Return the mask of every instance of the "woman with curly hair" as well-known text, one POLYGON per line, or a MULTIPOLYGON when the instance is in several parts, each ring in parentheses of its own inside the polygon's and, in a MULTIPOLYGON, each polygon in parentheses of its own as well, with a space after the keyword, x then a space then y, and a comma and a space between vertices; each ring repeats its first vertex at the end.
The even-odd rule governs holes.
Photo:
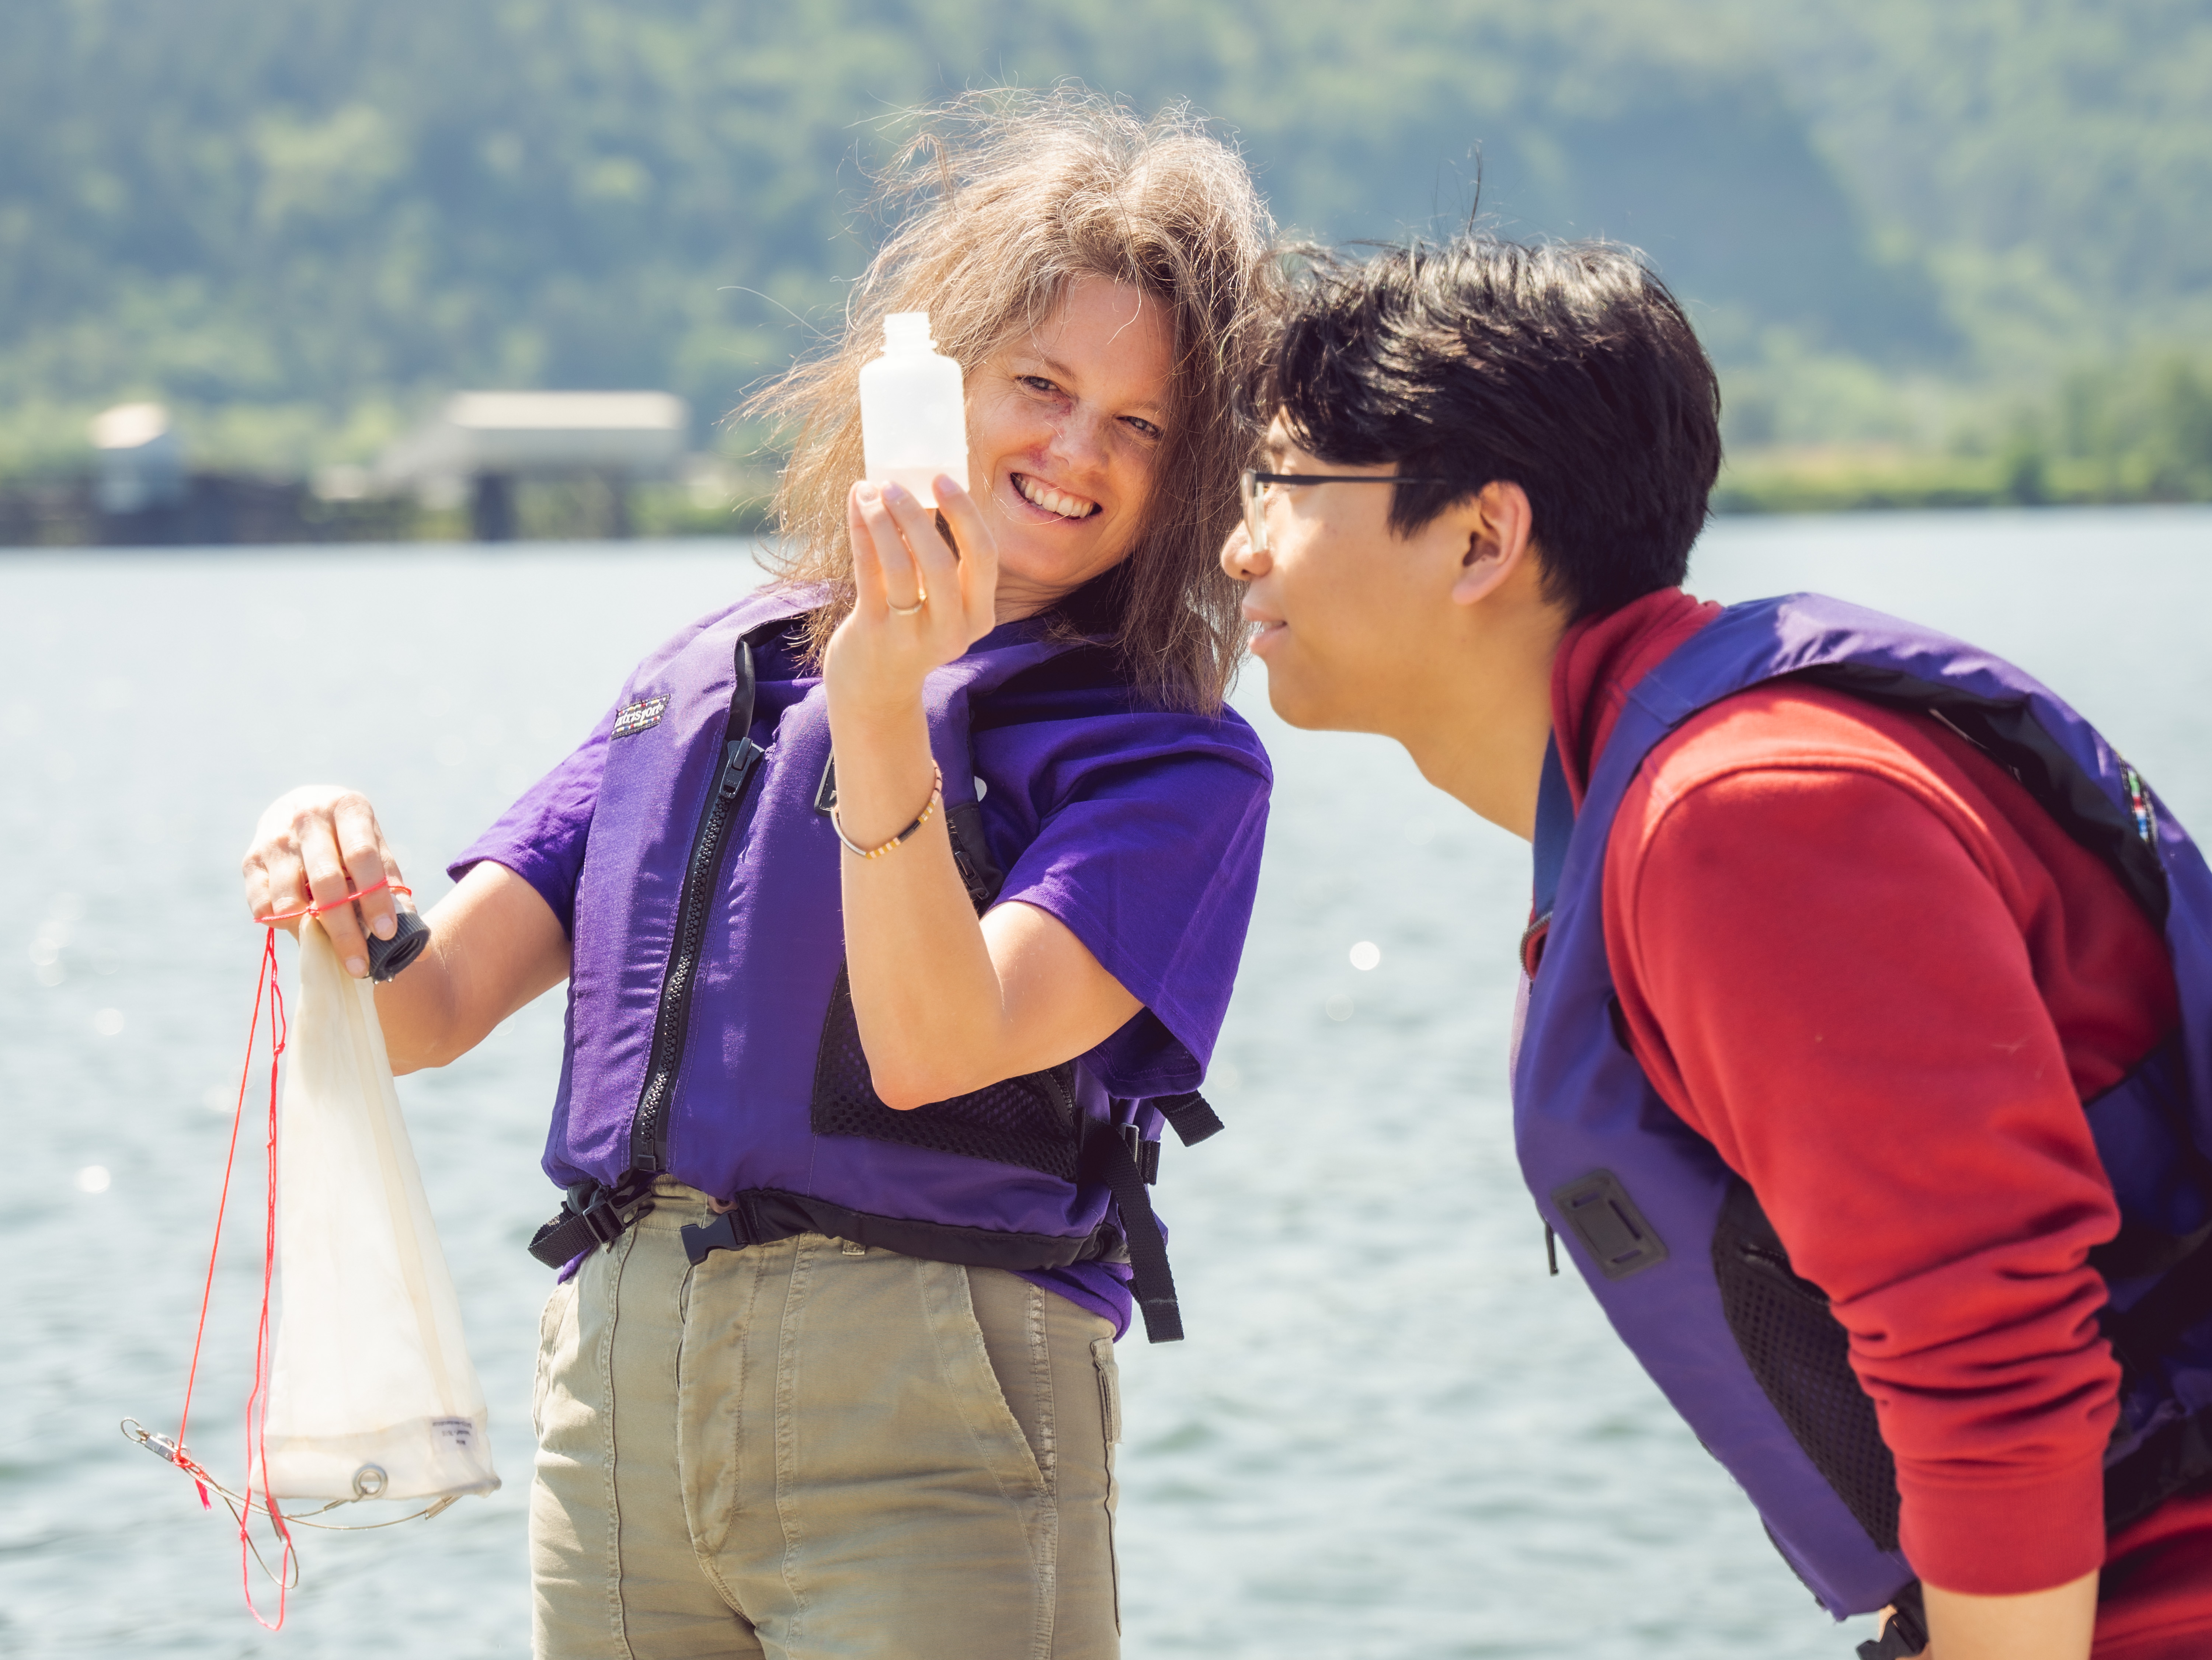
MULTIPOLYGON (((1182 112, 1145 123, 1106 101, 1066 93, 965 100, 937 114, 884 181, 897 221, 857 292, 841 344, 791 373, 758 403, 794 437, 780 496, 783 562, 769 585, 684 630, 641 664, 592 735, 455 861, 427 954, 376 994, 395 1068, 443 1065, 540 992, 568 979, 568 1047, 544 1167, 568 1198, 532 1249, 563 1275, 543 1320, 531 1536, 541 1656, 1105 1656, 1118 1650, 1111 1461, 1120 1417, 1112 1347, 1137 1304, 1154 1339, 1181 1335, 1172 1282, 1146 1192, 1164 1124, 1195 1140, 1214 1124, 1197 1090, 1226 1006, 1255 886, 1270 775, 1256 737, 1222 702, 1241 645, 1235 589, 1212 556, 1237 517, 1237 472, 1254 439, 1232 402, 1272 297, 1267 217, 1237 156, 1182 112), (969 476, 935 481, 935 512, 896 485, 863 482, 856 380, 891 313, 921 311, 965 376, 969 476)), ((257 917, 359 891, 398 874, 368 803, 318 785, 272 805, 245 863, 257 917)), ((395 921, 382 892, 324 921, 355 972, 395 921)))

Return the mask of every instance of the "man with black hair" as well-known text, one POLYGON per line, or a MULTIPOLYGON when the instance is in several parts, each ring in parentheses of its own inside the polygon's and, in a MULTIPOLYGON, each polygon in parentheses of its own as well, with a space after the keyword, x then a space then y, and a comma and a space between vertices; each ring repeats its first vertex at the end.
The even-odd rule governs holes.
POLYGON ((1680 306, 1635 255, 1597 244, 1534 247, 1477 237, 1316 266, 1297 289, 1255 394, 1273 423, 1223 564, 1241 582, 1274 709, 1291 724, 1395 736, 1431 781, 1536 847, 1536 886, 1513 1069, 1516 1146, 1540 1211, 1647 1370, 1757 1504, 1781 1552, 1835 1615, 1896 1609, 1869 1653, 1976 1660, 2155 1660, 2212 1652, 2212 872, 2139 777, 2062 703, 2016 669, 1922 629, 1810 595, 1720 610, 1680 589, 1721 458, 1716 378, 1680 306))

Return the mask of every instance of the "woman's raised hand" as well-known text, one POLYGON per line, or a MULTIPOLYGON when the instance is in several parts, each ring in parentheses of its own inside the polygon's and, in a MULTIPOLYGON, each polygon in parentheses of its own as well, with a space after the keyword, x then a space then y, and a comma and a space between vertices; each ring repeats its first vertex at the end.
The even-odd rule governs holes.
POLYGON ((276 924, 296 935, 300 912, 310 904, 330 905, 356 892, 378 888, 354 905, 338 906, 320 916, 323 927, 346 971, 358 978, 368 972, 363 927, 380 939, 391 939, 396 929, 394 894, 381 883, 401 883, 401 875, 370 803, 357 791, 335 785, 305 785, 278 797, 263 814, 241 865, 247 902, 255 921, 286 918, 276 924))
POLYGON ((928 670, 958 658, 994 626, 998 566, 997 546, 974 500, 956 480, 941 474, 933 482, 939 508, 957 547, 948 545, 927 508, 898 484, 856 483, 848 495, 848 523, 853 542, 857 594, 854 609, 837 627, 826 652, 824 674, 848 703, 894 707, 915 700, 928 670))

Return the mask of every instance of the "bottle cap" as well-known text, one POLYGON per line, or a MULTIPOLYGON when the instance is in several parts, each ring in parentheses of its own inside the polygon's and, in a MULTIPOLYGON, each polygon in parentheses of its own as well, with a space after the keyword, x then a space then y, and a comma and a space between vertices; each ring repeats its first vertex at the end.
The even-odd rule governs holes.
POLYGON ((885 346, 887 350, 930 350, 933 345, 928 312, 889 313, 885 318, 885 346))
POLYGON ((377 982, 388 982, 412 963, 428 945, 431 931, 428 924, 414 911, 403 909, 395 911, 395 934, 388 942, 368 935, 366 943, 371 978, 377 982))

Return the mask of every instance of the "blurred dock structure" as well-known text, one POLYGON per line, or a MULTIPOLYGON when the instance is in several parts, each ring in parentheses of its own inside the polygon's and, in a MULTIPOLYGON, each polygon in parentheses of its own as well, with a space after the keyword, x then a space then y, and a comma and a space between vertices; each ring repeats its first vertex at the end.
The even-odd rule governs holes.
POLYGON ((763 528, 769 479, 759 470, 689 450, 690 410, 683 399, 659 391, 463 391, 448 397, 432 416, 391 445, 373 463, 327 465, 307 478, 195 466, 167 410, 151 402, 116 405, 91 421, 83 463, 42 476, 0 481, 0 546, 195 546, 434 539, 610 539, 634 535, 752 535, 763 528))
POLYGON ((103 412, 91 423, 90 438, 99 457, 95 500, 102 514, 119 517, 173 506, 185 498, 187 488, 182 446, 161 405, 138 402, 118 406, 103 412))
POLYGON ((466 500, 471 534, 477 541, 512 541, 517 533, 516 486, 526 479, 584 479, 596 482, 602 512, 598 535, 613 539, 630 535, 629 493, 633 480, 673 478, 684 458, 690 412, 682 399, 658 391, 476 391, 454 394, 434 419, 389 450, 375 470, 386 489, 412 488, 428 506, 466 500))
POLYGON ((194 471, 166 409, 152 403, 131 403, 108 409, 89 423, 90 464, 70 473, 0 485, 0 545, 216 545, 241 542, 281 542, 329 539, 306 483, 224 471, 194 471))

